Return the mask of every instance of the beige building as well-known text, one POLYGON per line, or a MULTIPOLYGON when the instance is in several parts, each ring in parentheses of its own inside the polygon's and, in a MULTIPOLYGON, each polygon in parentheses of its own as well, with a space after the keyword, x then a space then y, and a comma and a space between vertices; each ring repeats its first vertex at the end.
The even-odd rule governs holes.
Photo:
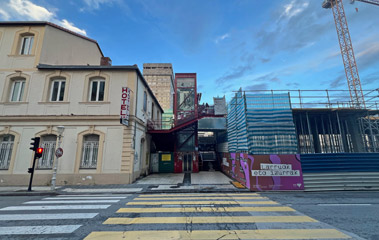
POLYGON ((173 109, 173 104, 174 84, 172 64, 170 63, 144 63, 143 66, 143 75, 157 98, 163 109, 166 110, 173 109))
POLYGON ((57 126, 65 126, 61 146, 64 152, 58 163, 57 185, 84 184, 107 184, 130 183, 143 174, 147 174, 149 165, 150 137, 146 132, 149 120, 160 120, 163 111, 137 66, 111 66, 109 58, 105 58, 97 42, 93 40, 48 22, 0 22, 0 186, 9 185, 27 185, 30 175, 26 171, 32 166, 33 152, 29 149, 32 137, 41 137, 41 145, 44 149, 43 155, 36 164, 33 185, 49 185, 52 177, 52 167, 55 160, 54 153, 57 147, 57 126), (121 93, 123 86, 131 89, 128 126, 120 125, 121 93))

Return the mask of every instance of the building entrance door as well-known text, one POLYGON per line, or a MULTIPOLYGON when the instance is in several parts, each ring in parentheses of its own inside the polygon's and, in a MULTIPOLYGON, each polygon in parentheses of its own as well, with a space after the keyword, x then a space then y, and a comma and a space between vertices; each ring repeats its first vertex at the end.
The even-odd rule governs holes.
POLYGON ((183 172, 188 173, 192 172, 192 165, 193 153, 183 153, 183 172))

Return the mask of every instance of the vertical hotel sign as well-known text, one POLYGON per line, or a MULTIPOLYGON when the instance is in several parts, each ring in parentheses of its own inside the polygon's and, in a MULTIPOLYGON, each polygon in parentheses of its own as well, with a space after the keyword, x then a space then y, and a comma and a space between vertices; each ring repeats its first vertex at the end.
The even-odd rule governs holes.
POLYGON ((131 90, 127 87, 122 87, 121 102, 120 119, 120 123, 124 125, 128 126, 129 118, 129 114, 130 98, 130 94, 131 90))

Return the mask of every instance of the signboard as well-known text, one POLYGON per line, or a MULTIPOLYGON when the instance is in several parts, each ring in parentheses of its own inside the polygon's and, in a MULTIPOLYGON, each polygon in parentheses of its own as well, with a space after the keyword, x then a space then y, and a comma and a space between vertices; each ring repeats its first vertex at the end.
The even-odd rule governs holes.
POLYGON ((124 125, 128 126, 129 120, 129 114, 130 100, 130 96, 131 90, 127 87, 122 87, 121 102, 120 119, 120 123, 124 125))
POLYGON ((243 153, 231 153, 229 154, 224 154, 223 163, 223 171, 251 190, 256 191, 266 191, 273 190, 277 191, 284 190, 304 190, 303 178, 299 154, 287 154, 279 155, 281 154, 259 155, 251 155, 243 153))
POLYGON ((63 149, 61 148, 57 148, 55 152, 55 156, 58 158, 62 156, 63 154, 63 149))
POLYGON ((161 159, 163 161, 171 161, 171 154, 162 154, 161 159))

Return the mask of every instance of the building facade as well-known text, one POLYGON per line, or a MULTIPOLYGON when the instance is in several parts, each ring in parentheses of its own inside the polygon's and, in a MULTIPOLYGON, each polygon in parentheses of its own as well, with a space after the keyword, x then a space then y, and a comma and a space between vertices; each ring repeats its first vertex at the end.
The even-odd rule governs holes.
POLYGON ((174 88, 173 69, 171 63, 143 63, 143 75, 157 98, 163 109, 166 110, 173 109, 173 100, 174 88))
POLYGON ((26 185, 29 180, 28 168, 32 167, 33 153, 29 148, 32 137, 40 137, 44 153, 36 164, 33 185, 50 185, 53 164, 56 158, 54 153, 57 147, 57 126, 65 126, 61 146, 65 152, 58 162, 57 185, 88 184, 104 184, 131 183, 141 175, 148 173, 151 138, 146 132, 148 121, 160 119, 163 111, 153 93, 136 65, 128 66, 112 66, 108 58, 104 58, 102 51, 96 41, 47 22, 0 22, 0 29, 0 113, 0 185, 26 185), (126 87, 130 89, 129 119, 126 125, 120 124, 121 92, 126 87))

